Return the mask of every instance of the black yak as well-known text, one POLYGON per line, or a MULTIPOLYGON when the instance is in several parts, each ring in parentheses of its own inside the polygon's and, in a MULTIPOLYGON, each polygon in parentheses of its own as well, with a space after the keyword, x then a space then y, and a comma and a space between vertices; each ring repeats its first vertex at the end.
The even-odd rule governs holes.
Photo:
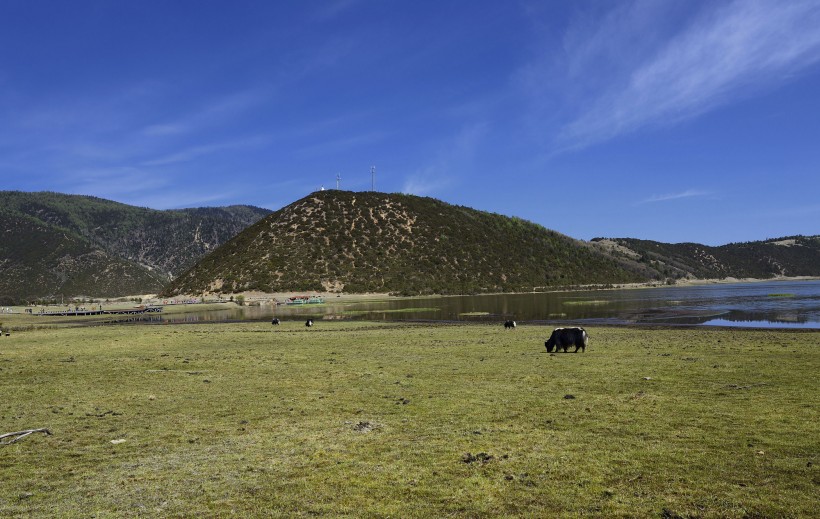
POLYGON ((587 333, 583 328, 575 327, 571 328, 556 328, 552 333, 549 339, 544 343, 548 353, 549 352, 562 350, 566 353, 569 346, 575 346, 574 352, 578 352, 579 348, 583 353, 588 343, 589 337, 587 333))

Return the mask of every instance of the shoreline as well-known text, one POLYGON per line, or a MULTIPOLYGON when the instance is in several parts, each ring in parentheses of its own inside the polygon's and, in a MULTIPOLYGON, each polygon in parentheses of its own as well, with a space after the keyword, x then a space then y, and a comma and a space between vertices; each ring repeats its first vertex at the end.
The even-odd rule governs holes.
MULTIPOLYGON (((793 277, 759 278, 744 278, 682 279, 671 285, 657 281, 633 283, 580 285, 575 287, 543 287, 543 289, 523 292, 489 292, 473 294, 436 294, 409 296, 396 296, 386 292, 355 293, 310 291, 268 292, 252 291, 224 294, 217 296, 213 294, 206 294, 204 301, 200 301, 202 294, 194 295, 189 294, 172 297, 160 297, 156 294, 141 294, 112 297, 87 298, 94 304, 104 303, 108 308, 118 308, 139 305, 150 305, 173 306, 179 305, 232 303, 239 296, 245 297, 245 305, 264 304, 271 304, 275 301, 283 302, 291 297, 303 295, 317 295, 325 299, 325 302, 376 301, 398 299, 426 299, 469 296, 514 295, 549 293, 561 293, 624 290, 742 284, 820 281, 820 276, 794 276, 793 277), (171 300, 181 301, 195 299, 196 303, 177 303, 173 305, 162 303, 171 300), (142 300, 138 304, 134 299, 142 300)), ((13 305, 9 308, 19 309, 29 308, 30 306, 13 305)))
MULTIPOLYGON (((812 281, 820 281, 820 277, 814 276, 795 276, 791 277, 761 278, 736 278, 682 279, 671 285, 658 281, 614 284, 600 284, 580 285, 575 288, 558 287, 522 292, 489 292, 473 294, 436 294, 409 296, 396 296, 386 292, 357 293, 310 291, 267 292, 253 291, 224 294, 221 299, 227 300, 232 297, 243 296, 246 302, 258 302, 278 300, 285 300, 291 297, 303 295, 317 295, 323 297, 327 303, 331 300, 346 301, 354 300, 358 301, 396 299, 428 298, 497 295, 537 294, 542 293, 564 293, 590 291, 601 291, 685 287, 715 285, 812 281)), ((141 297, 145 300, 159 300, 172 298, 160 298, 152 294, 130 297, 141 297)), ((201 296, 180 295, 173 299, 182 299, 201 296)))
POLYGON ((814 276, 779 276, 774 278, 734 278, 732 277, 712 279, 702 279, 680 280, 673 285, 668 286, 697 286, 702 285, 727 284, 765 283, 770 282, 774 283, 781 282, 810 281, 819 281, 820 277, 814 276))
MULTIPOLYGON (((583 286, 537 292, 510 292, 490 294, 457 295, 394 296, 384 293, 344 294, 313 292, 282 292, 270 293, 254 291, 231 295, 207 296, 203 302, 201 297, 152 298, 152 294, 133 296, 142 300, 138 303, 124 299, 103 303, 106 311, 131 308, 136 304, 148 306, 156 305, 164 308, 164 314, 178 315, 217 310, 246 307, 247 311, 269 313, 290 315, 289 310, 277 309, 277 302, 281 304, 289 297, 296 295, 313 295, 320 294, 325 297, 325 304, 340 306, 363 304, 369 305, 394 304, 411 307, 420 305, 449 307, 465 304, 454 298, 464 298, 474 304, 484 304, 478 302, 481 296, 502 297, 512 296, 517 301, 543 298, 596 299, 595 293, 600 293, 597 299, 620 298, 646 298, 674 301, 678 296, 674 290, 659 293, 645 292, 643 296, 636 293, 631 297, 629 291, 641 289, 710 286, 730 287, 734 285, 747 288, 737 288, 740 292, 752 290, 756 293, 808 290, 815 294, 816 284, 798 287, 798 283, 816 283, 820 278, 806 276, 802 277, 783 277, 768 279, 742 278, 706 279, 690 280, 674 285, 646 283, 637 283, 609 286, 583 286), (777 283, 795 283, 781 291, 777 283), (753 284, 763 284, 765 288, 755 289, 753 284), (615 291, 624 290, 620 295, 615 291)), ((663 319, 658 322, 652 322, 660 317, 654 313, 651 319, 645 320, 633 312, 626 315, 603 316, 598 323, 580 314, 576 317, 584 319, 589 326, 642 326, 666 328, 689 327, 701 328, 702 322, 680 322, 663 319)), ((7 324, 13 328, 20 325, 15 316, 30 313, 30 308, 23 307, 0 308, 9 317, 7 324)), ((532 316, 522 321, 549 323, 554 322, 563 322, 568 318, 566 313, 532 316)), ((780 327, 767 324, 752 324, 738 325, 727 323, 709 325, 714 328, 775 329, 780 327)), ((716 290, 721 293, 734 290, 729 287, 688 294, 680 291, 681 297, 697 297, 701 293, 708 294, 716 290)), ((787 326, 785 329, 818 331, 812 326, 787 326)), ((460 318, 437 318, 441 322, 466 322, 460 318)), ((304 310, 309 312, 312 306, 321 307, 325 305, 303 305, 304 310)), ((331 313, 329 319, 342 318, 331 313)), ((328 313, 321 310, 312 310, 321 314, 328 313)), ((761 317, 759 321, 766 321, 769 317, 761 317)), ((0 321, 6 320, 0 315, 0 321)))

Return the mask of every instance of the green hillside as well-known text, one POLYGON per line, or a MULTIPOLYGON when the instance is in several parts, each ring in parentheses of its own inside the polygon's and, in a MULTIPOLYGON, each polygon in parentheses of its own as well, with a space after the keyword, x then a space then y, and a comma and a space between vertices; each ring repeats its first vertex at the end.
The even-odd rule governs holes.
POLYGON ((820 236, 792 236, 763 241, 736 243, 719 246, 709 246, 693 243, 672 244, 628 238, 596 239, 592 241, 600 248, 618 256, 635 260, 642 264, 649 276, 657 279, 672 278, 722 279, 727 277, 768 279, 773 277, 820 276, 820 236))
POLYGON ((264 209, 246 206, 173 210, 163 211, 141 208, 93 197, 44 192, 36 193, 2 191, 0 195, 0 300, 6 303, 60 296, 109 296, 158 291, 173 277, 192 265, 200 258, 270 212, 264 209))
POLYGON ((452 205, 434 199, 408 195, 330 190, 314 193, 275 212, 251 226, 174 280, 166 289, 165 294, 214 292, 319 290, 353 292, 387 292, 405 294, 447 294, 529 290, 570 285, 640 281, 643 277, 625 268, 626 263, 611 257, 586 244, 524 220, 452 205))

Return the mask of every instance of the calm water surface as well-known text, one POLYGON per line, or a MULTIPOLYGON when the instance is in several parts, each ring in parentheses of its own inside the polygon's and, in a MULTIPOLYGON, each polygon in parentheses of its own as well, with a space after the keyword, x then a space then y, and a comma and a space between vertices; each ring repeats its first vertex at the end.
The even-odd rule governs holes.
POLYGON ((784 281, 776 282, 574 292, 391 299, 381 301, 343 302, 329 298, 326 304, 301 307, 267 305, 153 317, 164 322, 182 322, 244 320, 269 320, 274 316, 284 319, 303 319, 309 317, 316 319, 472 321, 497 321, 507 319, 522 321, 588 324, 624 323, 691 324, 722 326, 792 328, 820 328, 820 281, 784 281))

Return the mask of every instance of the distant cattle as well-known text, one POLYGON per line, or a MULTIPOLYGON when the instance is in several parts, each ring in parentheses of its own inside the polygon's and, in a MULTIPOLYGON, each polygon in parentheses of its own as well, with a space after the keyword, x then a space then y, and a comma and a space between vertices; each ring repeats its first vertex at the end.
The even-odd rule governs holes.
POLYGON ((312 327, 314 323, 313 320, 314 319, 307 319, 305 323, 305 326, 308 327, 312 327))
POLYGON ((280 325, 280 319, 276 318, 273 318, 271 322, 272 325, 280 325))
POLYGON ((513 320, 506 320, 504 323, 505 330, 506 329, 515 329, 516 327, 516 322, 513 320))
POLYGON ((588 343, 589 337, 587 333, 583 328, 574 327, 572 328, 556 328, 552 333, 550 337, 545 343, 546 350, 549 352, 562 350, 566 353, 569 346, 574 346, 577 353, 580 348, 583 353, 588 343))

